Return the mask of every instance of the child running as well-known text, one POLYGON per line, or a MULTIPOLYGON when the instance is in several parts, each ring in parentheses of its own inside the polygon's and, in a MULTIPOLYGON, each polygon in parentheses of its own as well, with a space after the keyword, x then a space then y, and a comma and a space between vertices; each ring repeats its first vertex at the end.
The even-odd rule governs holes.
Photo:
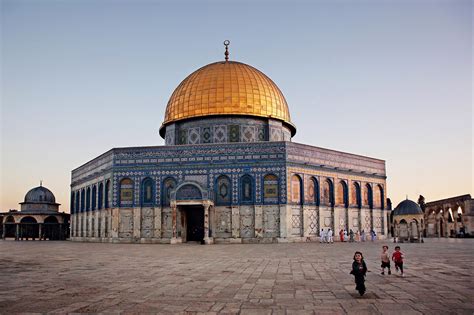
POLYGON ((365 277, 367 270, 367 268, 361 252, 357 251, 356 251, 354 255, 352 267, 350 274, 354 275, 355 279, 356 287, 356 289, 362 297, 364 294, 366 290, 365 285, 365 277))
POLYGON ((395 252, 392 255, 392 260, 394 261, 396 270, 398 273, 399 269, 401 273, 401 277, 404 277, 403 266, 403 260, 404 256, 402 252, 400 250, 400 246, 396 246, 395 248, 395 252))
POLYGON ((384 245, 383 247, 383 251, 381 255, 381 274, 384 275, 385 273, 385 268, 388 268, 388 275, 391 275, 390 263, 390 259, 388 251, 388 246, 384 245))

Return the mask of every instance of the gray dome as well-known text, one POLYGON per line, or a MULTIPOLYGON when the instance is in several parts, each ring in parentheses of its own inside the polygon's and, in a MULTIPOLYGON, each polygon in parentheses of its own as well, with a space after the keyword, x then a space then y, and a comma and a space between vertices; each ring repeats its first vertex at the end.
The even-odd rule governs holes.
POLYGON ((24 199, 24 203, 50 203, 54 204, 56 203, 54 194, 48 189, 42 186, 38 186, 38 187, 32 189, 26 194, 24 199))
POLYGON ((423 212, 419 205, 413 201, 406 199, 398 204, 396 208, 395 207, 393 215, 408 215, 419 214, 423 214, 423 212))

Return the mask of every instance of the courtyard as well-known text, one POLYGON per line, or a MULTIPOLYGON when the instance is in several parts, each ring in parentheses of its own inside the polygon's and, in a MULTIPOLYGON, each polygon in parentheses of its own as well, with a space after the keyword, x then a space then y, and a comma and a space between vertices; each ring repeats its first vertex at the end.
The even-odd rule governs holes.
POLYGON ((102 313, 267 314, 472 314, 474 310, 472 294, 474 287, 472 266, 474 239, 443 239, 427 239, 424 244, 400 244, 405 257, 406 276, 402 278, 394 272, 389 276, 380 274, 380 252, 383 244, 388 244, 392 253, 394 244, 390 242, 340 243, 331 244, 305 243, 238 245, 217 245, 207 246, 190 244, 172 245, 107 244, 60 241, 0 241, 0 313, 7 314, 24 312, 45 313, 102 313), (362 297, 358 296, 353 279, 349 274, 354 250, 363 251, 369 271, 366 279, 367 293, 362 297))

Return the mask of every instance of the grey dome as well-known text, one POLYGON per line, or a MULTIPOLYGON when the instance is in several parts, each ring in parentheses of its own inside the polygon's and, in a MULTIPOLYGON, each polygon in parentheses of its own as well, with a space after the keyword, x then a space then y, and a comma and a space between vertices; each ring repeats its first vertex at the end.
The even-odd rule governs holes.
POLYGON ((423 214, 423 212, 419 205, 413 201, 406 199, 398 204, 396 208, 395 207, 393 215, 408 215, 419 214, 423 214))
POLYGON ((37 186, 39 187, 34 188, 27 192, 24 199, 24 203, 49 203, 54 204, 56 203, 54 194, 48 189, 42 186, 37 186))

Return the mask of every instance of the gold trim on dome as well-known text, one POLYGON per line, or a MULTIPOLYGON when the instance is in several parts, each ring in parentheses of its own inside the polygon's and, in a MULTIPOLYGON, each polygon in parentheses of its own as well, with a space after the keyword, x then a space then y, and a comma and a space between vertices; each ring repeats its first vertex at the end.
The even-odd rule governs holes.
POLYGON ((170 123, 186 119, 208 116, 223 115, 244 115, 271 118, 283 121, 290 126, 293 135, 296 129, 291 122, 287 103, 282 93, 274 82, 257 69, 243 63, 231 61, 226 61, 209 64, 197 70, 184 79, 175 90, 168 102, 164 121, 161 128, 170 123))

